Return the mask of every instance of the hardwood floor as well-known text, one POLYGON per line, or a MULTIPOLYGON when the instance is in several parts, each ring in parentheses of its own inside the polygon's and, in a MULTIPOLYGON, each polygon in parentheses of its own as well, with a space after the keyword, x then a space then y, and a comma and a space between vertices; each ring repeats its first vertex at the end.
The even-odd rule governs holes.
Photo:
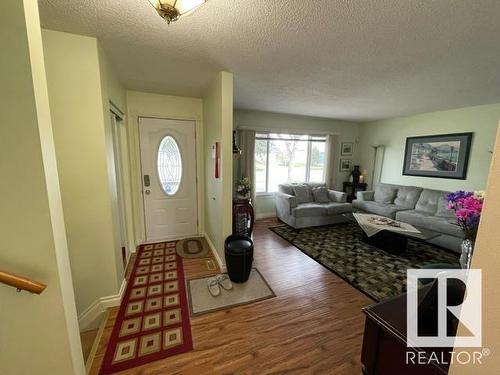
POLYGON ((94 341, 97 337, 98 329, 94 329, 94 330, 87 331, 85 332, 81 332, 80 335, 84 360, 86 362, 91 352, 94 341))
MULTIPOLYGON (((273 218, 256 222, 254 235, 255 249, 254 263, 278 297, 251 304, 191 318, 194 350, 121 373, 146 375, 159 374, 340 374, 351 375, 360 374, 360 357, 364 320, 361 308, 374 302, 269 230, 268 227, 277 224, 273 218)), ((90 374, 97 375, 117 312, 115 307, 110 313, 90 374)), ((217 272, 207 270, 206 259, 184 260, 186 279, 208 276, 217 272)))

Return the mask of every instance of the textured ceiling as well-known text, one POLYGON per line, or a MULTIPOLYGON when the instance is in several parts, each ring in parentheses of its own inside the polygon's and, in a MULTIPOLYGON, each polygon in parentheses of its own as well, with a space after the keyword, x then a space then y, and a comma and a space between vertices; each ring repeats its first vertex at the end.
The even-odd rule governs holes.
POLYGON ((128 89, 187 96, 202 96, 208 83, 218 70, 228 70, 235 74, 235 107, 241 108, 354 120, 371 120, 500 101, 500 0, 210 0, 193 14, 169 26, 157 15, 147 0, 40 0, 42 27, 97 37, 121 80, 128 89))

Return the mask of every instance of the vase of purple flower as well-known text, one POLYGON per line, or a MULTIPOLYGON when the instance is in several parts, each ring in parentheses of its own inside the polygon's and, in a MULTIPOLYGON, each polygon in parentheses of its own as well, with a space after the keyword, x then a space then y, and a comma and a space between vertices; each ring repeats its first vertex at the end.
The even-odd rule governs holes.
POLYGON ((460 190, 453 193, 448 194, 448 209, 455 211, 455 216, 458 226, 464 231, 464 239, 461 245, 461 252, 460 263, 463 269, 467 269, 470 268, 473 251, 483 205, 485 192, 481 191, 472 192, 460 190))

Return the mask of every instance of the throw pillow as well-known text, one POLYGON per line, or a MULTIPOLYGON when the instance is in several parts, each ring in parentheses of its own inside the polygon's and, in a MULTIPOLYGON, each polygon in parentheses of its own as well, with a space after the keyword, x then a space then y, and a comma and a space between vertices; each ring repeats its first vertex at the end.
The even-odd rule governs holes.
POLYGON ((374 198, 375 202, 385 204, 392 204, 396 196, 397 190, 396 188, 386 185, 377 185, 375 189, 375 191, 374 198))
POLYGON ((295 185, 293 186, 294 194, 295 195, 297 199, 297 203, 301 204, 302 203, 307 203, 312 202, 312 196, 310 187, 304 184, 298 184, 300 185, 295 185))
POLYGON ((318 203, 329 203, 330 201, 328 191, 326 187, 317 187, 312 189, 312 193, 314 198, 314 201, 318 203))

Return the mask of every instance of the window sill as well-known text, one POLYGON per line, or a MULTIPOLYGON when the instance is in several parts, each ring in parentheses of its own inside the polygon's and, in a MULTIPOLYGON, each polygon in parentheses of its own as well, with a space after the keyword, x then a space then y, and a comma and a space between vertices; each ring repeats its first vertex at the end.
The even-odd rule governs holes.
POLYGON ((257 198, 274 197, 275 193, 273 192, 268 192, 264 193, 256 193, 256 198, 257 198))

